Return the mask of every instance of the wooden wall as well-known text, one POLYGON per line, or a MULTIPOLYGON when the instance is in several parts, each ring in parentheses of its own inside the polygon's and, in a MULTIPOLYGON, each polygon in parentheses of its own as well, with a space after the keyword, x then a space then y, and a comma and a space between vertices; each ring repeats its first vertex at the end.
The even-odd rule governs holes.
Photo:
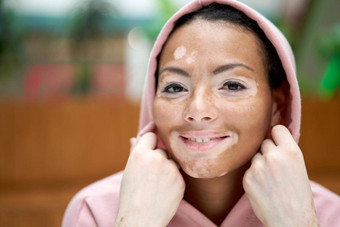
POLYGON ((324 102, 319 100, 305 98, 302 101, 302 117, 301 136, 299 144, 303 152, 310 178, 315 181, 320 183, 340 195, 340 99, 334 99, 328 102, 324 102))
MULTIPOLYGON (((34 102, 24 101, 0 101, 0 226, 12 226, 16 227, 27 226, 60 226, 63 213, 71 197, 81 188, 94 181, 123 169, 129 153, 129 138, 135 135, 137 130, 139 107, 122 100, 69 99, 62 100, 34 102)), ((340 195, 340 100, 336 99, 328 103, 310 99, 304 99, 303 106, 302 134, 300 145, 303 151, 311 179, 316 180, 340 195)))
POLYGON ((47 102, 1 102, 0 108, 0 226, 39 226, 43 227, 50 226, 60 226, 63 213, 69 200, 81 188, 94 181, 123 169, 129 153, 129 138, 136 135, 138 121, 139 107, 122 101, 86 100, 63 100, 47 102))

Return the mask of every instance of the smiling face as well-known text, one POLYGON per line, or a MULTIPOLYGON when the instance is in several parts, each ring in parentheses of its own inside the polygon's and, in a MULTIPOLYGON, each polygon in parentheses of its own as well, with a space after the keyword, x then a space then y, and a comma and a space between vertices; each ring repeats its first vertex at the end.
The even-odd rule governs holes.
POLYGON ((193 177, 202 178, 211 178, 224 175, 245 165, 258 150, 270 127, 273 109, 273 102, 266 74, 263 57, 258 38, 252 33, 229 23, 197 19, 179 28, 170 36, 161 53, 158 68, 158 85, 153 105, 153 116, 159 135, 172 158, 178 162, 185 173, 193 177))

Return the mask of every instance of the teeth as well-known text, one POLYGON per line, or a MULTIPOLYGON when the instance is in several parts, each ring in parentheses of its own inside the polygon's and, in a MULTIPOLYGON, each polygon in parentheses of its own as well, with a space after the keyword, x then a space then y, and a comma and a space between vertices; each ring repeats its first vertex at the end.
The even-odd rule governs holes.
POLYGON ((188 138, 188 140, 199 143, 205 143, 211 141, 211 138, 188 138))
POLYGON ((205 138, 204 137, 203 142, 209 142, 210 140, 210 138, 205 138))
POLYGON ((203 139, 199 138, 196 138, 196 142, 201 143, 203 142, 203 139))

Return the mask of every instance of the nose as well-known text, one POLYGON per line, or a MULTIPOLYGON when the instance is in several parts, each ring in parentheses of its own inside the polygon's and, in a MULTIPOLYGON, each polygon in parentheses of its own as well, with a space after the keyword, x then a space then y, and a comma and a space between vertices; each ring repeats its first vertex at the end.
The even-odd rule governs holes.
POLYGON ((216 119, 217 115, 217 110, 215 105, 214 104, 213 100, 210 95, 206 92, 198 91, 200 92, 195 92, 188 100, 188 102, 186 108, 184 112, 184 119, 188 122, 193 123, 210 122, 216 119))

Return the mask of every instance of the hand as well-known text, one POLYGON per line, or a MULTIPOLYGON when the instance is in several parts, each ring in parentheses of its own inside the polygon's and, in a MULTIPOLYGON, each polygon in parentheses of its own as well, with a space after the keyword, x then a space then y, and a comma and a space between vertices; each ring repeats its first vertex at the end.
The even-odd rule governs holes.
POLYGON ((166 226, 175 214, 182 199, 184 194, 185 184, 177 165, 173 160, 169 160, 165 151, 159 149, 155 149, 157 143, 157 139, 155 133, 147 133, 140 138, 137 144, 135 139, 130 140, 132 148, 124 173, 121 185, 119 208, 115 226, 166 226))
POLYGON ((315 211, 312 193, 304 161, 301 150, 295 142, 287 128, 281 125, 278 125, 272 128, 272 136, 273 140, 267 139, 263 141, 261 148, 261 153, 258 153, 253 157, 251 166, 246 172, 243 179, 243 185, 247 196, 256 215, 265 226, 318 226, 318 223, 315 211))

